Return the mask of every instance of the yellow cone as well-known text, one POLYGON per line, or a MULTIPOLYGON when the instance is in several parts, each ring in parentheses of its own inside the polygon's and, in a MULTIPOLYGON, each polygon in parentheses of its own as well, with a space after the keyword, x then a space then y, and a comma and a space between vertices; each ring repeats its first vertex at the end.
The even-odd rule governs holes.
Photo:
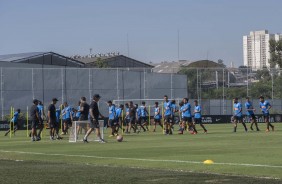
POLYGON ((206 160, 202 163, 207 164, 212 164, 215 163, 211 160, 206 160))

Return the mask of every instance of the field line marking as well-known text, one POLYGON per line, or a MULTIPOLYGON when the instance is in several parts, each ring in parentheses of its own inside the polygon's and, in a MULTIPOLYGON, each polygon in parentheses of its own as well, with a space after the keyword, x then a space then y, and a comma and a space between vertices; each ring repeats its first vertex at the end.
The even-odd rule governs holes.
MULTIPOLYGON (((102 156, 86 155, 74 155, 66 154, 48 153, 30 152, 16 151, 12 151, 0 150, 0 152, 5 153, 9 153, 26 154, 35 155, 54 156, 73 157, 90 158, 103 159, 122 160, 142 161, 153 162, 166 162, 179 163, 198 164, 203 164, 203 162, 198 161, 194 161, 176 160, 166 160, 150 159, 134 158, 116 157, 106 157, 102 156)), ((282 166, 276 165, 271 165, 255 164, 237 163, 216 163, 215 161, 214 165, 224 165, 237 166, 256 167, 278 168, 282 168, 282 166)))

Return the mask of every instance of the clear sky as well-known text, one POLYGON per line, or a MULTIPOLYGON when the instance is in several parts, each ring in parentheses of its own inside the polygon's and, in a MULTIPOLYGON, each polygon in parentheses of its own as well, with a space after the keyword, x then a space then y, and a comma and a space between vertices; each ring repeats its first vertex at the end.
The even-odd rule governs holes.
POLYGON ((228 66, 232 60, 237 66, 243 65, 242 36, 253 30, 267 29, 272 33, 282 33, 282 27, 282 0, 276 0, 0 0, 0 55, 4 54, 39 51, 52 51, 69 56, 76 54, 84 55, 89 53, 89 49, 93 47, 93 53, 103 53, 117 51, 124 55, 128 55, 127 42, 127 34, 129 45, 129 56, 144 62, 150 62, 172 61, 178 59, 178 29, 179 31, 179 48, 180 59, 190 60, 207 59, 214 60, 223 59, 228 66))

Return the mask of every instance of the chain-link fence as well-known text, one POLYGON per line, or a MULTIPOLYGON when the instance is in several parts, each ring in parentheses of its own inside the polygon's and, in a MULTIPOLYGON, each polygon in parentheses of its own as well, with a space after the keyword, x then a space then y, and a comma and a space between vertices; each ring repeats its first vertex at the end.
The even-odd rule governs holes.
POLYGON ((1 86, 0 90, 1 100, 1 110, 2 120, 5 115, 10 115, 10 108, 12 107, 21 109, 24 114, 27 110, 27 107, 32 105, 32 99, 37 99, 43 102, 46 110, 52 98, 55 97, 59 99, 59 103, 68 102, 72 107, 76 107, 80 98, 84 95, 89 103, 94 94, 99 94, 103 97, 100 102, 100 108, 107 116, 107 107, 105 102, 109 100, 120 99, 147 99, 160 98, 160 96, 167 95, 171 98, 181 98, 187 95, 187 75, 171 74, 164 74, 154 73, 149 69, 126 69, 74 68, 7 68, 3 67, 0 72, 1 80, 1 86))

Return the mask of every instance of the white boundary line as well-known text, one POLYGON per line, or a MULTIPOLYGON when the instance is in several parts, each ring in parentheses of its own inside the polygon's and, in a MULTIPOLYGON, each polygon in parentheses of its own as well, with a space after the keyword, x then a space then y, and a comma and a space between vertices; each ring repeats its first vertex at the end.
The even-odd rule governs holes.
MULTIPOLYGON (((5 153, 9 153, 26 154, 35 155, 54 156, 72 157, 89 158, 103 159, 120 160, 128 160, 137 161, 156 162, 165 162, 178 163, 197 164, 203 164, 203 162, 195 161, 176 160, 165 160, 149 159, 131 158, 113 157, 94 156, 92 155, 75 155, 63 154, 59 154, 53 153, 55 154, 49 153, 30 152, 16 151, 10 151, 0 150, 0 152, 5 153)), ((236 166, 255 167, 277 168, 282 168, 282 166, 278 165, 272 165, 254 164, 235 163, 214 163, 214 165, 223 165, 236 166)))

